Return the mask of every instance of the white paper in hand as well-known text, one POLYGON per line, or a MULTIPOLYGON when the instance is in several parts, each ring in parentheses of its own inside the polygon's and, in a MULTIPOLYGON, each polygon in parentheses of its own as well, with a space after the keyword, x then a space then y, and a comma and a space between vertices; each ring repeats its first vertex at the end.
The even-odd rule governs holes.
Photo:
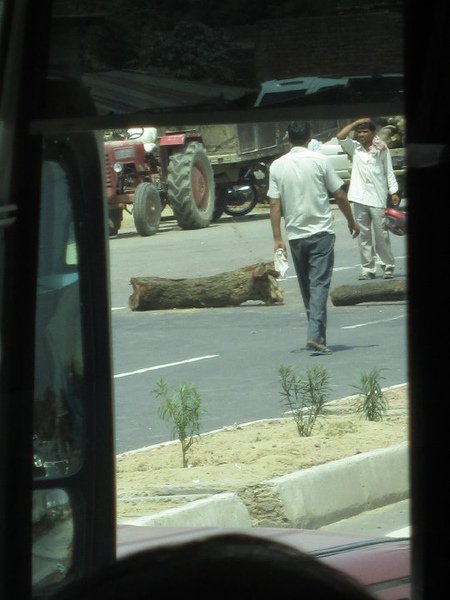
POLYGON ((281 276, 285 276, 284 275, 289 267, 289 265, 285 253, 283 249, 279 248, 274 254, 274 265, 275 269, 279 272, 281 276))

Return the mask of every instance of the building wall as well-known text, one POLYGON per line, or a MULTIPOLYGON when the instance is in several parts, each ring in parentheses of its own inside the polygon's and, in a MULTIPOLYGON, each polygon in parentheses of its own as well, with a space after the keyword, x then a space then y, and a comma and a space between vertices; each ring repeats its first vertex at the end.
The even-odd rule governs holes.
POLYGON ((233 29, 232 37, 241 48, 239 60, 235 66, 237 79, 249 85, 256 85, 261 81, 298 76, 334 76, 357 75, 387 72, 403 72, 403 16, 401 12, 392 13, 380 11, 321 17, 307 17, 296 19, 283 19, 260 22, 256 25, 233 29))

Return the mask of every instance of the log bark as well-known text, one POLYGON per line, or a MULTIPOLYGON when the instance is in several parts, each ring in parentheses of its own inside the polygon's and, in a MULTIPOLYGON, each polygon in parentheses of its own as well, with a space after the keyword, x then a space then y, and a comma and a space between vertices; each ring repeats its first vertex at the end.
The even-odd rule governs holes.
POLYGON ((382 280, 368 282, 358 285, 346 285, 337 287, 331 290, 330 295, 333 306, 344 306, 353 305, 364 302, 376 302, 397 301, 406 299, 406 284, 404 280, 382 280))
POLYGON ((257 300, 262 301, 267 305, 283 302, 284 294, 276 280, 279 276, 279 272, 275 270, 273 262, 250 265, 239 269, 207 277, 184 279, 173 279, 157 277, 132 277, 130 281, 133 291, 129 298, 128 303, 131 310, 136 311, 182 308, 194 308, 236 306, 250 300, 257 300))

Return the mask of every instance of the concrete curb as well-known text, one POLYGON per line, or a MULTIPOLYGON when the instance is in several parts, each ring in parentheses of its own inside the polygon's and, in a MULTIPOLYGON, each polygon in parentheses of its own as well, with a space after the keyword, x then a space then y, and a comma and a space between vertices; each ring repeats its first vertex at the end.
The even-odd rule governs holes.
POLYGON ((159 527, 170 527, 174 526, 191 527, 213 526, 212 527, 250 528, 252 524, 249 511, 242 500, 234 493, 219 493, 203 499, 192 501, 181 507, 166 510, 154 515, 138 517, 121 521, 121 523, 159 527))
POLYGON ((406 441, 399 445, 369 452, 317 466, 309 469, 274 479, 268 482, 273 488, 281 503, 285 516, 290 527, 315 528, 358 514, 363 511, 394 502, 408 497, 409 491, 408 462, 408 446, 406 441))
POLYGON ((267 481, 246 490, 242 494, 228 493, 215 494, 208 498, 191 502, 182 507, 167 510, 157 514, 120 521, 132 525, 189 527, 198 526, 225 527, 283 527, 316 528, 376 507, 381 506, 407 498, 409 494, 408 443, 404 442, 398 445, 365 453, 317 466, 267 481))

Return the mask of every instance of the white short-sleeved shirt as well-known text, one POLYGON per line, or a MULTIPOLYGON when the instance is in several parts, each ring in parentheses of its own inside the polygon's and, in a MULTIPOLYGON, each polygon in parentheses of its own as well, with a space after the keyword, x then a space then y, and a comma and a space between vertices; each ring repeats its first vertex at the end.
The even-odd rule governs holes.
POLYGON ((348 194, 349 201, 358 203, 373 207, 382 208, 386 208, 388 193, 391 194, 398 192, 398 184, 393 169, 391 156, 388 149, 373 153, 366 151, 359 142, 349 137, 339 142, 342 148, 352 159, 352 170, 348 194))
POLYGON ((344 183, 335 171, 326 156, 318 152, 299 146, 294 146, 288 153, 273 161, 270 167, 268 197, 281 200, 282 213, 288 240, 307 237, 322 232, 329 232, 334 234, 332 215, 329 202, 329 194, 337 191, 344 183))

